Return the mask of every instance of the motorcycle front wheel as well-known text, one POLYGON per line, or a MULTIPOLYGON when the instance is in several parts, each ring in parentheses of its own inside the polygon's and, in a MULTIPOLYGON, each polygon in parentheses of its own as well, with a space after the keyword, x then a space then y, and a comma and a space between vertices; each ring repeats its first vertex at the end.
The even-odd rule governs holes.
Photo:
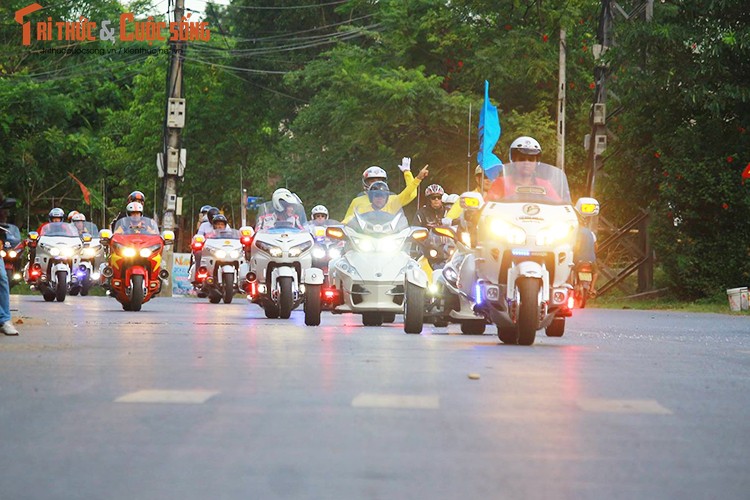
POLYGON ((279 317, 283 319, 287 319, 290 317, 293 306, 292 277, 286 276, 279 277, 279 317))
POLYGON ((518 344, 523 345, 533 345, 537 331, 539 327, 540 307, 539 303, 540 281, 534 278, 520 278, 517 282, 518 294, 520 298, 520 304, 518 322, 518 344))
POLYGON ((321 317, 321 299, 320 295, 321 291, 321 285, 307 285, 305 292, 305 300, 304 304, 305 322, 306 326, 316 326, 320 325, 321 317))
POLYGON ((67 291, 67 271, 57 271, 56 276, 57 283, 56 284, 55 297, 58 302, 63 302, 65 299, 67 291))
POLYGON ((224 303, 228 304, 231 303, 234 295, 234 273, 223 273, 222 277, 224 290, 223 291, 223 297, 224 303))
POLYGON ((135 311, 140 311, 143 301, 144 297, 143 284, 143 275, 133 275, 131 278, 131 291, 130 310, 135 311))
POLYGON ((424 289, 407 281, 405 289, 404 320, 404 331, 408 334, 417 334, 422 333, 424 316, 424 289))

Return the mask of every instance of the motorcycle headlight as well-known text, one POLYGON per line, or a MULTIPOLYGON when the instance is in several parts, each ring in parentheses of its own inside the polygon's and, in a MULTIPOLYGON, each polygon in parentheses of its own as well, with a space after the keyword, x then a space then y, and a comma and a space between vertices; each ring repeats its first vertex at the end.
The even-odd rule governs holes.
POLYGON ((226 251, 219 249, 218 249, 214 251, 214 256, 218 259, 222 259, 226 258, 227 255, 226 251))
POLYGON ((256 240, 255 243, 256 247, 263 251, 268 253, 274 257, 280 257, 283 253, 280 248, 258 240, 256 240))
POLYGON ((389 253, 394 253, 400 251, 402 247, 404 242, 404 238, 396 237, 386 237, 378 241, 377 247, 380 252, 389 253))
POLYGON ((328 254, 331 259, 336 259, 340 257, 341 255, 341 249, 339 248, 330 248, 328 254))
POLYGON ((356 246, 360 251, 365 252, 371 252, 375 251, 376 246, 372 238, 366 237, 367 236, 357 237, 355 241, 356 246))
POLYGON ((139 255, 143 258, 149 258, 152 254, 153 253, 151 249, 149 248, 144 248, 139 251, 139 255))
POLYGON ((0 250, 0 257, 5 258, 7 255, 5 250, 0 250))
POLYGON ((240 252, 236 250, 234 250, 229 253, 229 257, 232 259, 238 259, 240 256, 240 252))
POLYGON ((571 223, 558 223, 544 228, 537 233, 536 240, 537 245, 542 246, 549 245, 564 240, 572 235, 575 228, 571 223))
POLYGON ((289 254, 292 257, 296 257, 300 255, 305 251, 309 249, 312 245, 312 242, 308 241, 306 242, 295 246, 290 249, 289 254))
POLYGON ((524 244, 526 241, 526 232, 521 228, 505 221, 501 219, 493 219, 490 224, 490 231, 495 235, 504 238, 509 244, 524 244))
POLYGON ((18 253, 14 250, 10 250, 7 254, 7 255, 10 259, 14 259, 17 257, 18 253))
POLYGON ((60 255, 61 253, 60 249, 57 247, 50 247, 49 250, 50 255, 54 257, 56 257, 60 255))
POLYGON ((60 254, 64 257, 72 257, 76 250, 72 247, 67 247, 67 246, 60 249, 60 254))
POLYGON ((131 247, 125 247, 121 249, 121 255, 125 257, 131 258, 136 256, 137 252, 135 248, 131 247))
POLYGON ((97 252, 96 248, 86 247, 88 248, 84 248, 82 252, 82 256, 85 258, 92 258, 96 256, 97 252))
POLYGON ((321 259, 325 257, 326 255, 326 250, 321 247, 316 246, 312 251, 312 256, 317 259, 321 259))

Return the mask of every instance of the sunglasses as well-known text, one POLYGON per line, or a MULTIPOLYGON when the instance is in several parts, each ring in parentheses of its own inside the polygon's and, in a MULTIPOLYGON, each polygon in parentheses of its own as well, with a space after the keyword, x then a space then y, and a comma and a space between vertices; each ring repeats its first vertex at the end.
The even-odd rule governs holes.
POLYGON ((427 198, 431 201, 434 200, 442 200, 442 196, 440 195, 432 195, 434 196, 430 196, 427 198))
POLYGON ((312 217, 315 219, 324 219, 327 217, 323 214, 316 214, 312 217))

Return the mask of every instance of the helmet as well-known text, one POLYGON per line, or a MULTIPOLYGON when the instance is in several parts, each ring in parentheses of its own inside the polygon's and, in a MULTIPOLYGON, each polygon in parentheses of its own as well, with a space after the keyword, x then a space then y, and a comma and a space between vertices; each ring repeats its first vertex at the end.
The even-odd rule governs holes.
POLYGON ((78 212, 72 216, 71 221, 74 222, 80 222, 78 221, 85 222, 86 220, 86 218, 84 214, 78 212))
POLYGON ((73 210, 68 213, 67 218, 68 222, 70 222, 72 221, 74 216, 79 213, 78 211, 74 210, 73 210))
POLYGON ((146 203, 145 202, 145 196, 142 192, 138 191, 134 191, 128 196, 127 201, 129 203, 136 201, 142 204, 146 203))
POLYGON ((59 218, 61 222, 65 218, 65 214, 64 211, 60 208, 54 208, 49 212, 48 217, 48 218, 51 223, 53 218, 59 218))
POLYGON ((203 205, 200 209, 200 213, 202 214, 206 214, 211 207, 211 205, 203 205))
POLYGON ((477 165, 474 172, 475 175, 482 175, 484 172, 484 170, 481 165, 477 165))
POLYGON ((143 204, 139 202, 135 201, 128 203, 126 207, 126 212, 129 217, 133 212, 138 212, 143 213, 143 204))
POLYGON ((443 198, 443 203, 448 205, 452 205, 459 201, 459 195, 457 194, 445 194, 443 198))
POLYGON ((371 187, 372 183, 379 180, 380 181, 387 182, 387 173, 381 168, 377 166, 371 166, 364 171, 362 177, 362 182, 364 190, 367 190, 371 187))
POLYGON ((425 190, 425 196, 429 198, 430 197, 434 195, 438 195, 442 197, 445 193, 443 187, 437 184, 430 184, 425 190))
POLYGON ((514 153, 540 157, 542 152, 542 149, 539 143, 534 138, 526 136, 522 136, 517 138, 511 143, 509 153, 509 159, 511 162, 519 160, 514 158, 514 153))
POLYGON ((368 191, 368 196, 371 203, 375 197, 383 196, 388 197, 390 194, 390 190, 386 182, 382 181, 377 181, 372 183, 368 191))
POLYGON ((215 226, 217 222, 224 222, 227 226, 228 224, 227 217, 220 213, 219 213, 215 215, 214 215, 211 222, 212 226, 215 226))
POLYGON ((292 204, 299 204, 299 199, 286 188, 280 188, 275 190, 272 196, 272 205, 276 211, 281 212, 285 209, 287 205, 292 204))
POLYGON ((328 219, 329 215, 328 209, 324 206, 322 205, 318 205, 314 207, 313 207, 311 211, 311 217, 313 218, 318 214, 324 214, 326 219, 328 219))
POLYGON ((209 223, 213 224, 213 220, 216 216, 220 214, 220 210, 216 207, 210 207, 208 210, 206 215, 209 223))

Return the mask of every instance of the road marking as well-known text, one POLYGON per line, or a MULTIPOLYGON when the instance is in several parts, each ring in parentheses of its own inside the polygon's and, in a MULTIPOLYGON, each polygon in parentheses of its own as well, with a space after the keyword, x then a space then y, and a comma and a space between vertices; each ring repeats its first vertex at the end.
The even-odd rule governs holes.
POLYGON ((439 398, 436 396, 424 396, 414 395, 392 394, 361 393, 352 400, 351 406, 361 408, 383 408, 406 409, 439 409, 439 398))
POLYGON ((750 350, 738 350, 739 353, 744 354, 750 354, 750 350))
POLYGON ((217 391, 197 390, 142 390, 126 394, 116 399, 115 403, 156 403, 179 404, 202 404, 218 393, 217 391))
POLYGON ((585 411, 605 413, 650 414, 667 415, 671 415, 672 411, 661 405, 655 400, 629 400, 607 399, 581 399, 577 401, 579 408, 585 411))

